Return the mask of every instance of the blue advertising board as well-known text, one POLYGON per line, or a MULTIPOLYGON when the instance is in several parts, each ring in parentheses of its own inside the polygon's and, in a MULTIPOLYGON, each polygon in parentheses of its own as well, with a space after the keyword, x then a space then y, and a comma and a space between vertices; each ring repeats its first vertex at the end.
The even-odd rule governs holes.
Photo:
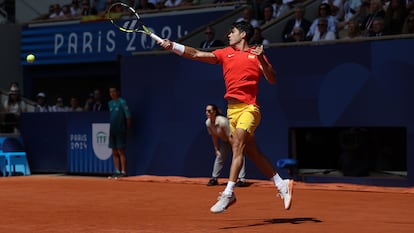
POLYGON ((67 144, 68 164, 69 166, 68 171, 71 173, 83 173, 104 174, 108 174, 114 171, 113 161, 111 156, 112 152, 108 146, 109 140, 109 131, 108 112, 96 112, 92 113, 86 112, 88 113, 68 113, 67 130, 67 144))
MULTIPOLYGON (((116 61, 119 56, 135 52, 158 49, 156 43, 149 37, 141 33, 126 33, 117 29, 107 20, 102 21, 85 22, 79 21, 70 21, 55 25, 45 24, 33 24, 25 26, 22 30, 21 39, 21 61, 24 66, 29 64, 26 60, 26 56, 30 53, 36 54, 36 62, 29 65, 73 63, 116 61)), ((143 17, 146 25, 155 33, 163 38, 177 39, 198 28, 222 16, 227 13, 231 12, 232 8, 215 8, 215 11, 207 11, 191 13, 186 14, 177 12, 172 12, 166 15, 154 17, 144 15, 143 17)))

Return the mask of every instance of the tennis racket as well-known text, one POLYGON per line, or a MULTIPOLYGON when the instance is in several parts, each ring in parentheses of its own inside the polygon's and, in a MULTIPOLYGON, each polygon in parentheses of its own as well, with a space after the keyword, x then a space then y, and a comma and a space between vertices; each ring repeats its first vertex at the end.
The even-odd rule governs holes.
POLYGON ((137 32, 145 34, 149 36, 157 42, 161 43, 164 41, 160 37, 149 30, 143 23, 140 16, 133 8, 126 4, 122 2, 113 3, 109 8, 107 12, 108 17, 111 23, 120 30, 124 32, 130 33, 137 32), (122 20, 123 16, 130 16, 129 20, 122 20))

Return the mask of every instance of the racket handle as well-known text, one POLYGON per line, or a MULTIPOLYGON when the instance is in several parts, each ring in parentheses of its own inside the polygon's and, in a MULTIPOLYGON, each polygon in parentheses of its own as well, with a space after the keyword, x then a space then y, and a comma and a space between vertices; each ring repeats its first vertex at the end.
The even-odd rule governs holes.
POLYGON ((157 35, 153 33, 152 34, 151 32, 150 37, 159 43, 162 43, 163 41, 164 40, 157 35))

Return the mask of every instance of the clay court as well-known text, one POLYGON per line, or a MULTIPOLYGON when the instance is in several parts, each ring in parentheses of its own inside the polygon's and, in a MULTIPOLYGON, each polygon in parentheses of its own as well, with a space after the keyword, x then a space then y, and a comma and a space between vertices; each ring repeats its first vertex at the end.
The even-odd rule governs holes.
POLYGON ((284 210, 280 199, 276 198, 276 191, 270 182, 259 180, 251 180, 251 186, 236 189, 237 203, 221 214, 210 214, 209 209, 224 186, 209 187, 205 185, 207 178, 141 176, 125 178, 121 180, 110 180, 100 177, 53 175, 35 175, 31 176, 7 177, 0 178, 1 193, 0 232, 17 232, 22 233, 31 232, 63 233, 70 232, 129 233, 135 232, 146 233, 208 233, 295 232, 344 232, 348 233, 369 232, 414 232, 414 188, 392 188, 352 185, 348 184, 313 184, 297 182, 295 186, 293 208, 289 211, 284 210))

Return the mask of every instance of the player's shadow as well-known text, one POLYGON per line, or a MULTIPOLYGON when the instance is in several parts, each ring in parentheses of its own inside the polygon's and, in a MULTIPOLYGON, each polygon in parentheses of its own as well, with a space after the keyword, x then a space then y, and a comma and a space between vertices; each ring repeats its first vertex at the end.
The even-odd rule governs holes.
POLYGON ((284 218, 268 219, 264 220, 261 222, 250 224, 238 226, 224 227, 220 229, 230 229, 241 228, 259 226, 273 224, 282 224, 287 223, 294 224, 313 223, 318 223, 323 222, 320 220, 315 218, 309 217, 304 217, 300 218, 284 218))

